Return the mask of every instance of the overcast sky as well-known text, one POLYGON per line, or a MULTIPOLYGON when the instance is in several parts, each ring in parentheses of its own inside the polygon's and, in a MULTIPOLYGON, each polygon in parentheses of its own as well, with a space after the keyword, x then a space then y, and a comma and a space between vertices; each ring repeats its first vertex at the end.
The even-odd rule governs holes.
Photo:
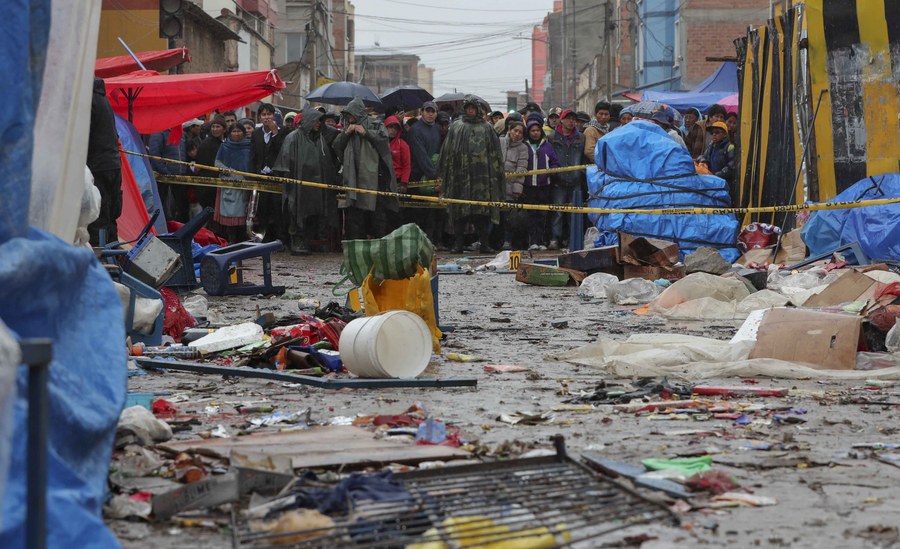
POLYGON ((426 66, 435 68, 434 96, 456 89, 461 92, 478 94, 497 108, 504 109, 506 102, 505 90, 524 90, 525 79, 531 80, 531 41, 513 38, 519 36, 530 39, 532 26, 540 24, 553 4, 552 0, 392 0, 354 0, 356 11, 356 53, 383 53, 400 52, 418 55, 426 66))

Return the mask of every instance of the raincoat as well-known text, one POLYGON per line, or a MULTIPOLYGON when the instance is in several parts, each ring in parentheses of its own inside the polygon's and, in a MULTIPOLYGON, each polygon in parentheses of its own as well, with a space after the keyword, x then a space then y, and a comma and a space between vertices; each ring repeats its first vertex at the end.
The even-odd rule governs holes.
MULTIPOLYGON (((333 184, 339 183, 337 158, 332 148, 331 143, 339 132, 321 122, 319 130, 315 129, 316 122, 321 121, 324 115, 316 109, 307 107, 303 112, 299 128, 286 136, 272 168, 274 174, 306 181, 333 184)), ((337 203, 334 191, 293 184, 286 184, 283 195, 283 203, 286 203, 292 218, 288 223, 302 226, 305 219, 312 216, 320 216, 330 221, 335 221, 337 203)))
MULTIPOLYGON (((501 149, 504 159, 504 170, 508 173, 518 173, 526 171, 529 159, 529 146, 523 141, 513 142, 508 135, 500 139, 501 149)), ((512 200, 522 194, 525 176, 506 177, 506 196, 507 200, 512 200)))
MULTIPOLYGON (((361 99, 355 97, 344 110, 344 114, 354 115, 357 124, 363 126, 366 130, 363 135, 341 131, 334 140, 333 146, 343 166, 343 181, 344 187, 397 192, 397 188, 389 142, 385 127, 381 122, 369 117, 361 99)), ((368 211, 376 211, 376 205, 395 212, 399 211, 399 203, 396 197, 379 196, 347 191, 347 201, 349 206, 368 211)), ((345 121, 344 128, 349 125, 345 121)))
MULTIPOLYGON (((411 169, 410 152, 410 147, 401 137, 402 132, 398 132, 394 139, 390 140, 390 148, 392 157, 394 172, 398 183, 407 184, 410 180, 411 169)), ((403 128, 396 116, 390 116, 385 121, 385 127, 395 124, 403 128)))
MULTIPOLYGON (((442 146, 440 157, 439 174, 443 182, 443 195, 449 198, 463 199, 489 202, 502 201, 505 196, 504 158, 501 151, 499 139, 491 126, 483 121, 481 107, 474 117, 464 116, 450 126, 448 134, 442 146)), ((466 217, 476 215, 490 216, 492 222, 498 224, 500 218, 498 209, 485 206, 451 204, 448 210, 450 222, 453 223, 466 217)), ((467 95, 466 104, 478 102, 473 98, 467 95)))

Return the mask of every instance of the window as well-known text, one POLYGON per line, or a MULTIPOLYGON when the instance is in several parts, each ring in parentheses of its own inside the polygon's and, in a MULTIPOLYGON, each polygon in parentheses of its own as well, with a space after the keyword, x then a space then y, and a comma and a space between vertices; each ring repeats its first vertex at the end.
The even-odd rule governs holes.
POLYGON ((305 49, 306 39, 306 33, 302 32, 290 32, 284 34, 285 40, 285 50, 286 58, 283 62, 292 62, 301 60, 305 49))

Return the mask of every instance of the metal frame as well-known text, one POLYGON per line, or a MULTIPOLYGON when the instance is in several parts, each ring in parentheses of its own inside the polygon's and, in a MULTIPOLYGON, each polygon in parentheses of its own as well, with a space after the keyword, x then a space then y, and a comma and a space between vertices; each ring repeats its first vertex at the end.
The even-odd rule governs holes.
POLYGON ((282 371, 253 368, 228 367, 196 363, 139 357, 134 359, 138 366, 145 369, 161 369, 203 374, 262 379, 298 383, 322 389, 341 389, 345 388, 358 389, 417 388, 477 387, 477 379, 469 378, 376 379, 356 378, 345 379, 325 378, 287 373, 282 371))
POLYGON ((46 547, 46 513, 48 450, 49 406, 48 389, 49 367, 53 357, 52 339, 47 338, 24 339, 20 344, 22 363, 29 369, 28 386, 27 500, 26 523, 26 546, 30 549, 42 549, 46 547))

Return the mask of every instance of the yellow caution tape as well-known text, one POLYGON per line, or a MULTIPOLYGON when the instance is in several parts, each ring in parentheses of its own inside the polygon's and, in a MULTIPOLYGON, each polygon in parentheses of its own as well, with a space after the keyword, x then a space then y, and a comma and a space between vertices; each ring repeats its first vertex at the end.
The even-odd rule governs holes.
MULTIPOLYGON (((352 192, 392 197, 405 201, 423 202, 441 205, 432 207, 444 207, 452 204, 503 209, 591 214, 691 215, 705 215, 775 213, 851 209, 900 203, 900 197, 850 202, 832 202, 737 208, 707 207, 636 209, 593 208, 568 204, 554 205, 513 203, 498 201, 489 202, 450 198, 439 196, 418 195, 349 187, 300 180, 284 177, 256 174, 231 169, 202 166, 202 170, 248 177, 250 181, 209 178, 199 185, 262 191, 267 192, 277 192, 274 185, 266 185, 265 181, 305 186, 336 191, 342 193, 352 192)), ((121 151, 127 154, 183 165, 194 165, 191 163, 168 159, 130 151, 121 151)), ((193 184, 193 177, 179 176, 165 176, 173 179, 160 181, 182 184, 193 184)), ((584 168, 584 166, 574 166, 555 170, 573 171, 584 168)), ((414 207, 430 207, 424 204, 414 207)), ((441 184, 438 179, 432 184, 441 184)))

